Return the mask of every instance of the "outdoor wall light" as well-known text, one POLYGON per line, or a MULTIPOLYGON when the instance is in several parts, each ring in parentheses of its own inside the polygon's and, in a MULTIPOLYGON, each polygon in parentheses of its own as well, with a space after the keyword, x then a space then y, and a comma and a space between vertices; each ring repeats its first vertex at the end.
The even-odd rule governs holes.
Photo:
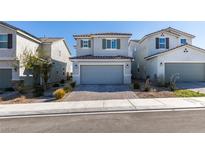
POLYGON ((129 64, 126 64, 126 68, 129 68, 129 64))
POLYGON ((17 72, 17 68, 16 67, 14 68, 15 72, 17 72))
POLYGON ((75 67, 76 70, 78 67, 78 65, 77 64, 74 65, 75 67))
POLYGON ((160 62, 160 66, 164 65, 162 64, 164 63, 160 62))

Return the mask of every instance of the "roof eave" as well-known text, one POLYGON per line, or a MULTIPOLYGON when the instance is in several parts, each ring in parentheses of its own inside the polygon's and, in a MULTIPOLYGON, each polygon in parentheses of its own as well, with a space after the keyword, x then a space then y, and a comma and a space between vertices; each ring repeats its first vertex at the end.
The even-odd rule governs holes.
POLYGON ((41 41, 33 37, 32 37, 29 35, 19 30, 16 30, 16 32, 20 34, 29 38, 38 43, 43 43, 41 41))

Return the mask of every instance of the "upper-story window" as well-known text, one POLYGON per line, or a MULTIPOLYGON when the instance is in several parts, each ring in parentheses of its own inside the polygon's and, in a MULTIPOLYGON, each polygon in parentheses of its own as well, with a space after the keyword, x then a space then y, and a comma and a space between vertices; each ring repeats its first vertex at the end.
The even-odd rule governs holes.
POLYGON ((91 46, 91 40, 89 39, 82 39, 81 42, 81 48, 90 48, 91 46))
POLYGON ((156 38, 156 49, 169 49, 169 38, 161 37, 160 38, 156 38))
POLYGON ((159 38, 159 48, 161 49, 165 49, 166 45, 166 41, 165 38, 159 38))
POLYGON ((102 48, 105 49, 120 49, 120 39, 103 39, 102 42, 102 48))
POLYGON ((187 44, 187 43, 186 39, 181 39, 180 41, 181 45, 183 45, 187 44))
POLYGON ((0 49, 2 49, 6 48, 11 49, 12 47, 12 34, 0 34, 0 49))
POLYGON ((0 34, 0 48, 8 48, 8 35, 6 34, 0 34))

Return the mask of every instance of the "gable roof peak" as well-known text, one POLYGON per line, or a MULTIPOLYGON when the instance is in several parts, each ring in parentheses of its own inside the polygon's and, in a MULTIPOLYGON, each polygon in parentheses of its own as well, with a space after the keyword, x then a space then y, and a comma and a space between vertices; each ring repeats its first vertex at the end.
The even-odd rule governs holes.
POLYGON ((172 27, 167 27, 169 28, 166 28, 153 32, 146 35, 141 39, 140 38, 140 43, 144 41, 144 40, 150 36, 154 35, 161 32, 165 32, 172 33, 172 34, 177 36, 184 35, 189 37, 194 38, 195 36, 189 33, 181 31, 181 30, 176 29, 172 27))

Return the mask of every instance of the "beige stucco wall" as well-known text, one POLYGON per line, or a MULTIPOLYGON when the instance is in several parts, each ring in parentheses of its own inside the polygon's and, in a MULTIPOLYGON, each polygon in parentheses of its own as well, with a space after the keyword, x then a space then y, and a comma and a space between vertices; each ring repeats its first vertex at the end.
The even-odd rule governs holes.
POLYGON ((91 48, 81 48, 80 43, 81 39, 77 39, 76 42, 76 55, 78 56, 87 55, 104 56, 115 56, 119 55, 128 56, 132 56, 132 54, 133 53, 129 52, 128 47, 129 37, 121 37, 117 35, 115 36, 105 36, 95 37, 91 38, 91 48), (108 38, 120 39, 120 49, 102 49, 102 39, 105 39, 108 38))
MULTIPOLYGON (((111 38, 121 39, 120 40, 120 49, 102 49, 102 39, 104 38, 94 38, 94 55, 97 56, 116 56, 120 55, 125 56, 130 56, 132 55, 128 55, 128 42, 129 38, 112 36, 111 38)), ((110 38, 108 37, 103 37, 106 38, 110 38)))
POLYGON ((51 57, 53 64, 52 62, 52 66, 50 82, 56 82, 62 80, 60 79, 64 79, 64 81, 67 77, 68 73, 72 72, 71 71, 72 64, 69 58, 71 57, 71 56, 68 49, 67 49, 65 44, 63 40, 60 40, 53 43, 52 42, 51 49, 51 57))
POLYGON ((124 84, 130 84, 131 82, 131 61, 129 60, 122 61, 112 60, 91 60, 93 61, 85 60, 79 61, 81 60, 74 62, 73 63, 73 80, 76 81, 77 84, 80 84, 80 66, 83 65, 123 65, 124 67, 124 77, 123 75, 124 80, 124 84))
POLYGON ((164 50, 168 50, 166 49, 156 49, 156 45, 155 38, 160 37, 161 37, 162 34, 164 35, 163 37, 167 38, 168 36, 169 40, 169 47, 170 49, 175 47, 181 45, 180 43, 180 39, 183 38, 185 38, 186 39, 188 44, 192 44, 192 40, 191 42, 192 39, 187 37, 188 36, 181 35, 183 36, 177 37, 176 36, 169 34, 171 33, 164 33, 166 32, 162 33, 159 33, 155 35, 149 37, 144 41, 141 43, 144 44, 147 48, 147 52, 148 50, 147 54, 149 54, 146 56, 153 54, 164 51, 164 50))
POLYGON ((40 56, 41 56, 45 58, 50 58, 51 56, 51 43, 42 43, 40 47, 40 53, 41 51, 40 56))
POLYGON ((93 55, 93 45, 94 41, 95 40, 91 39, 91 48, 81 48, 81 39, 77 39, 76 42, 76 55, 78 56, 89 55, 93 55))

